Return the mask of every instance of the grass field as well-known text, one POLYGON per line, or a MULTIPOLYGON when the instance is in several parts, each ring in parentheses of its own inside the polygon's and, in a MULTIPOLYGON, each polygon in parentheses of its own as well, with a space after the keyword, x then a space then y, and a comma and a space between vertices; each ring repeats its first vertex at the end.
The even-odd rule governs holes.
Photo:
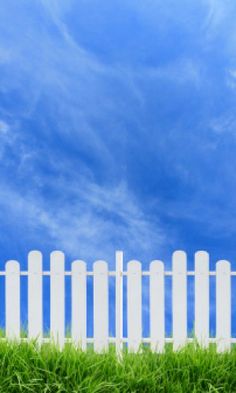
POLYGON ((170 345, 164 355, 153 354, 145 348, 140 354, 128 354, 124 352, 122 361, 118 362, 113 348, 106 354, 99 355, 90 350, 84 353, 68 345, 61 353, 54 345, 46 344, 39 350, 35 349, 34 345, 25 343, 19 344, 12 344, 1 341, 0 346, 0 393, 17 392, 68 392, 72 393, 79 392, 171 392, 175 393, 182 392, 186 393, 207 392, 236 392, 236 348, 229 353, 217 355, 213 346, 207 351, 197 349, 190 345, 176 354, 172 352, 170 345))

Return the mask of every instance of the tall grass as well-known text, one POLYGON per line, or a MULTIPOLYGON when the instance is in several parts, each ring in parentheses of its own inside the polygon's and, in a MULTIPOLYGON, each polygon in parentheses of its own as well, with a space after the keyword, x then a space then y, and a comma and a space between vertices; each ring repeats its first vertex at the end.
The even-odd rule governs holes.
POLYGON ((211 346, 209 350, 202 350, 191 345, 174 354, 171 347, 167 347, 165 354, 160 355, 152 353, 146 348, 140 354, 128 354, 125 350, 121 362, 117 358, 112 347, 107 354, 95 354, 91 348, 86 352, 82 352, 67 344, 62 352, 51 344, 45 344, 38 350, 33 343, 16 343, 0 342, 0 392, 4 393, 13 392, 59 392, 67 392, 71 393, 80 392, 169 392, 177 393, 218 392, 236 392, 236 347, 230 353, 216 354, 215 347, 211 346))

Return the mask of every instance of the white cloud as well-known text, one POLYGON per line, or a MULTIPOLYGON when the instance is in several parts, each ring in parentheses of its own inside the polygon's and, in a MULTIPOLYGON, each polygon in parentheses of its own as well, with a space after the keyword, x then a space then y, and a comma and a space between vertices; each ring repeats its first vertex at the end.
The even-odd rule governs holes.
POLYGON ((229 69, 228 71, 227 69, 226 76, 226 83, 227 85, 230 89, 235 90, 236 88, 236 70, 234 69, 229 69))
POLYGON ((2 159, 6 150, 7 146, 14 144, 15 138, 14 134, 13 137, 10 132, 10 125, 5 121, 0 119, 0 160, 2 159))
POLYGON ((116 248, 122 247, 124 251, 144 253, 152 252, 154 245, 159 248, 163 245, 164 237, 159 227, 146 217, 128 190, 125 184, 120 184, 115 187, 103 187, 93 184, 84 183, 82 195, 79 191, 79 184, 71 184, 73 190, 76 186, 75 194, 69 202, 64 199, 63 190, 60 185, 61 198, 55 205, 51 199, 46 201, 34 194, 23 195, 19 191, 7 188, 5 184, 1 189, 0 200, 1 212, 7 210, 13 221, 24 223, 24 231, 21 235, 22 241, 29 236, 37 239, 43 231, 47 241, 58 248, 63 249, 69 255, 86 258, 109 258, 114 252, 116 248))
POLYGON ((0 120, 0 136, 1 134, 5 135, 9 132, 10 128, 9 124, 2 120, 0 120))
POLYGON ((235 137, 236 135, 236 117, 234 113, 227 113, 215 118, 210 121, 210 130, 219 135, 229 134, 235 137))
MULTIPOLYGON (((9 68, 9 73, 3 80, 0 88, 3 93, 18 91, 21 102, 14 115, 19 122, 17 132, 19 137, 15 139, 15 151, 19 162, 18 169, 29 181, 27 192, 8 189, 3 183, 1 189, 0 204, 15 217, 20 216, 19 221, 28 223, 28 230, 23 234, 32 233, 36 238, 41 227, 50 241, 71 253, 95 254, 101 252, 105 255, 118 243, 130 250, 150 250, 166 242, 161 226, 146 215, 145 208, 139 205, 131 189, 124 183, 119 182, 123 174, 118 178, 116 186, 96 185, 96 175, 87 167, 70 158, 70 147, 79 154, 81 146, 92 159, 97 154, 94 166, 96 171, 96 162, 104 162, 104 168, 118 167, 113 149, 117 149, 121 155, 126 154, 126 150, 119 149, 119 143, 135 140, 138 133, 149 135, 139 107, 143 105, 145 114, 145 92, 144 83, 152 84, 152 80, 165 80, 180 87, 187 84, 189 88, 203 86, 207 79, 200 55, 192 57, 182 53, 166 65, 157 67, 149 67, 138 62, 135 66, 124 64, 105 65, 91 53, 80 46, 69 33, 61 15, 72 2, 44 1, 52 21, 61 34, 62 40, 45 29, 41 37, 35 25, 29 21, 28 33, 19 28, 24 18, 19 21, 17 27, 10 23, 5 24, 11 38, 13 57, 9 68), (36 118, 41 129, 35 131, 32 125, 31 133, 38 132, 39 146, 32 146, 24 141, 24 130, 20 124, 21 120, 30 120, 36 118), (55 153, 53 139, 65 144, 69 149, 67 158, 55 153), (47 173, 40 174, 36 171, 41 164, 53 171, 57 169, 59 176, 47 177, 47 173), (43 196, 42 189, 46 190, 50 181, 54 182, 51 188, 56 200, 43 196), (131 128, 123 133, 123 121, 129 116, 127 129, 131 123, 131 128), (48 104, 47 113, 39 109, 41 102, 48 104), (40 116, 46 115, 43 124, 40 116), (80 177, 76 172, 84 172, 80 177), (20 29, 23 33, 18 37, 20 29), (88 177, 83 174, 87 171, 88 177)), ((211 125, 213 132, 218 133, 234 130, 235 120, 231 117, 227 119, 214 119, 211 125)), ((178 164, 173 165, 173 175, 182 179, 191 175, 191 170, 184 160, 182 166, 178 164), (181 176, 177 171, 181 168, 181 176)), ((213 31, 223 17, 219 8, 217 12, 213 9, 205 28, 213 31)), ((165 141, 157 144, 159 150, 154 154, 162 154, 160 145, 163 145, 165 160, 170 156, 168 142, 159 132, 158 139, 165 141)), ((0 124, 0 133, 3 135, 9 132, 9 125, 3 121, 0 124)), ((185 205, 175 211, 179 218, 185 210, 185 205)), ((173 203, 166 206, 167 213, 175 210, 173 203)), ((153 11, 153 28, 156 28, 157 18, 153 11)), ((142 140, 136 142, 140 147, 140 155, 143 154, 142 140)), ((177 127, 175 136, 168 139, 179 138, 180 131, 177 127)), ((190 217, 193 221, 199 217, 198 211, 190 217)), ((148 7, 141 5, 146 13, 150 12, 148 7)), ((150 2, 156 10, 156 2, 150 2)), ((120 168, 126 163, 121 160, 120 168)), ((30 139, 29 128, 26 135, 30 139)), ((176 140, 176 150, 180 143, 176 140)), ((8 156, 10 164, 13 157, 8 156)))

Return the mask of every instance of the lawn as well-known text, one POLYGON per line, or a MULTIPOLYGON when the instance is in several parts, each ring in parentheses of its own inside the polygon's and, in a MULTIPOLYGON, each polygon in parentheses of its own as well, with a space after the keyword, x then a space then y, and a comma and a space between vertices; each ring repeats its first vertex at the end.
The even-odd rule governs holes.
POLYGON ((33 343, 14 343, 0 342, 0 392, 6 393, 11 392, 68 392, 72 393, 79 392, 169 392, 177 393, 182 392, 186 393, 207 392, 236 392, 236 347, 230 353, 222 354, 216 354, 214 346, 211 346, 209 350, 205 351, 190 345, 177 353, 173 353, 171 346, 167 346, 165 354, 160 355, 152 353, 147 349, 143 349, 142 353, 136 354, 129 354, 124 350, 122 361, 118 360, 112 347, 107 354, 95 354, 91 348, 86 352, 82 352, 67 344, 63 351, 59 351, 56 347, 50 344, 45 344, 38 350, 33 343))

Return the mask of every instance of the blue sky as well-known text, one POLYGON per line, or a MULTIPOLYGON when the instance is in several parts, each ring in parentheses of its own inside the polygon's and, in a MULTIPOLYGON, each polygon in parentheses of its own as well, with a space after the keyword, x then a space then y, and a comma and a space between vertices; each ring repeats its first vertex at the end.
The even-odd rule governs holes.
POLYGON ((43 251, 47 268, 50 251, 56 249, 64 250, 68 269, 73 258, 84 258, 91 265, 94 259, 105 259, 114 267, 114 250, 124 249, 126 259, 140 258, 146 268, 151 258, 162 258, 169 269, 173 250, 182 248, 188 252, 190 268, 195 250, 204 249, 211 253, 211 268, 217 259, 228 258, 236 270, 235 175, 236 153, 236 27, 235 23, 236 3, 232 0, 130 1, 49 0, 27 1, 8 0, 2 3, 0 9, 0 259, 2 270, 6 260, 17 258, 25 268, 27 252, 33 248, 43 251))

